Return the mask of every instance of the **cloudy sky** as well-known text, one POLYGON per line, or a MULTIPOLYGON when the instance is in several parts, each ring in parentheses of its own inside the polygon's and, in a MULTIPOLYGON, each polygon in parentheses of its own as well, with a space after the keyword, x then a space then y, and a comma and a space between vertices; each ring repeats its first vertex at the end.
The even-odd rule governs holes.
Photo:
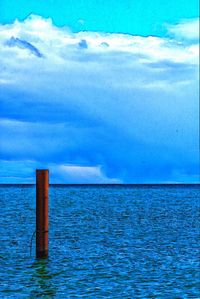
POLYGON ((1 0, 0 5, 0 98, 1 102, 0 135, 0 183, 34 183, 35 168, 50 168, 50 183, 191 183, 199 181, 199 115, 198 82, 199 78, 198 67, 199 63, 198 52, 199 33, 198 28, 198 1, 125 0, 121 1, 70 1, 58 0, 38 1, 12 0, 1 0))

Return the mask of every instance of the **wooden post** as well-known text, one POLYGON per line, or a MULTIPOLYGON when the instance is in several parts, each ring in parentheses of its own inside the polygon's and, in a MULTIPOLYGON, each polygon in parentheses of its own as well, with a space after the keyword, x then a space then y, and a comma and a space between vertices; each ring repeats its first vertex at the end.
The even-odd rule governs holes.
POLYGON ((36 257, 39 258, 43 258, 48 257, 48 198, 49 176, 49 171, 47 170, 36 170, 36 257))

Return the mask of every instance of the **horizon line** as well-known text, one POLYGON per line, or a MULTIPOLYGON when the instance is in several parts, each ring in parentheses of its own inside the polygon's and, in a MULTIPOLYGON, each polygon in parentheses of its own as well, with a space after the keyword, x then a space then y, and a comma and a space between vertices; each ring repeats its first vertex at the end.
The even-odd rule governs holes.
MULTIPOLYGON (((163 185, 161 186, 178 185, 200 185, 200 182, 196 182, 192 183, 50 183, 49 186, 140 186, 138 185, 145 186, 152 186, 152 185, 156 186, 163 185)), ((0 186, 5 186, 5 185, 9 186, 14 185, 35 186, 37 184, 35 183, 0 183, 0 186)))

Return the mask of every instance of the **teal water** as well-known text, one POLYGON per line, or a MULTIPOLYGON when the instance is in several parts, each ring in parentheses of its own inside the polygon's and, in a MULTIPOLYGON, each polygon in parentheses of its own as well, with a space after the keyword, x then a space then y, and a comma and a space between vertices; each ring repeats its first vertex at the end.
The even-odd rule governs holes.
POLYGON ((200 198, 200 185, 179 186, 51 186, 49 202, 49 258, 45 260, 35 260, 35 239, 33 239, 32 252, 30 256, 30 241, 35 228, 35 186, 13 185, 8 186, 0 185, 0 298, 143 298, 175 298, 199 298, 200 293, 199 286, 200 279, 199 250, 200 243, 199 239, 200 231, 199 218, 200 198))

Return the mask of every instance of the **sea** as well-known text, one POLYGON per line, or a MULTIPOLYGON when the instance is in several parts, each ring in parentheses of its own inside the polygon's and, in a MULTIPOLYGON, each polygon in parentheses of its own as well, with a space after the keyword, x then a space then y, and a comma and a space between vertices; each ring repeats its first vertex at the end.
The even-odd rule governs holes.
POLYGON ((0 185, 0 298, 87 298, 91 299, 106 298, 150 298, 169 299, 200 298, 200 185, 50 185, 49 190, 49 257, 45 259, 35 259, 35 225, 36 191, 34 185, 0 185))

